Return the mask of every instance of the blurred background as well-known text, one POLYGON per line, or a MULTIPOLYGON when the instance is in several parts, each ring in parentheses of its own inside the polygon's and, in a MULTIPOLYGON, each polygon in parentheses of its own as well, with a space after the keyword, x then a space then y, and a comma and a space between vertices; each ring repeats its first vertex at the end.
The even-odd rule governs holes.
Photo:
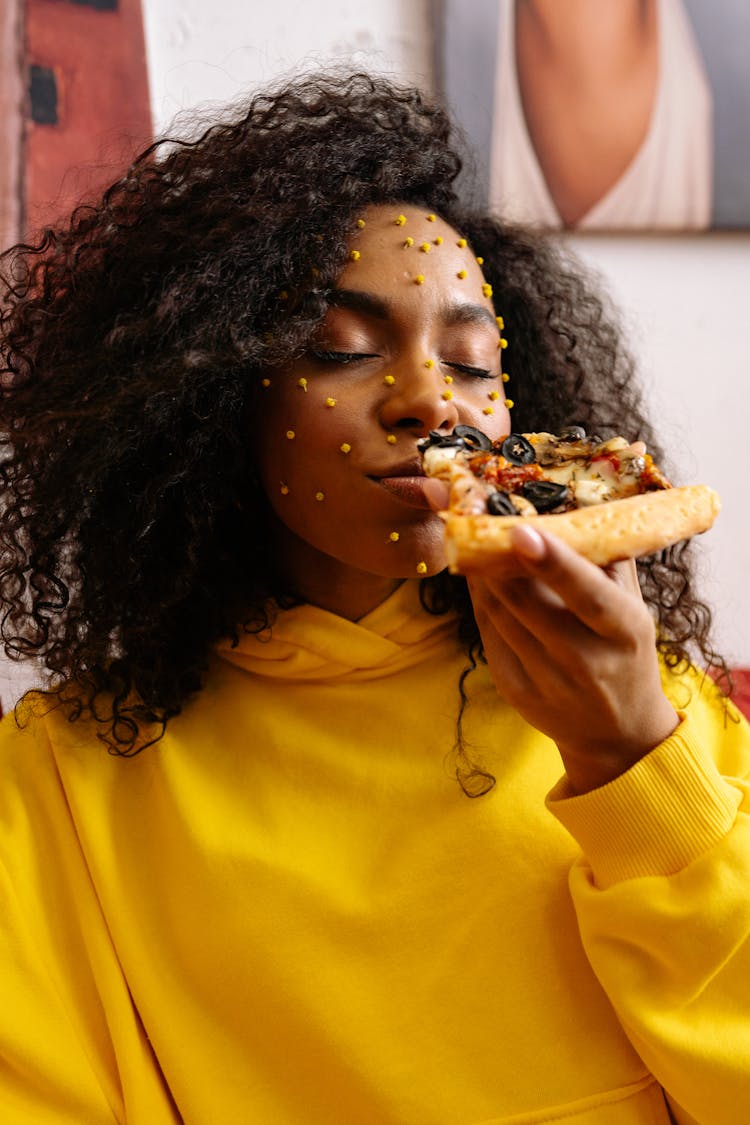
MULTIPOLYGON (((477 34, 479 15, 492 16, 499 0, 370 0, 367 5, 339 0, 17 0, 0 0, 0 236, 5 247, 107 185, 152 136, 189 132, 191 115, 250 93, 271 80, 324 66, 331 61, 378 72, 451 97, 459 113, 466 113, 466 89, 477 143, 491 147, 502 42, 477 34)), ((749 368, 745 304, 750 287, 750 232, 732 223, 695 232, 561 229, 550 236, 561 239, 593 269, 621 311, 631 349, 638 358, 657 424, 672 455, 669 467, 677 483, 705 482, 719 490, 725 507, 714 529, 699 540, 705 591, 717 612, 717 643, 734 666, 750 666, 750 534, 741 458, 746 454, 749 368)), ((0 663, 0 697, 6 710, 30 681, 30 671, 0 663)), ((512 360, 513 325, 507 325, 508 361, 512 360)), ((710 12, 735 0, 717 0, 710 12)), ((479 156, 490 167, 490 151, 479 156)))

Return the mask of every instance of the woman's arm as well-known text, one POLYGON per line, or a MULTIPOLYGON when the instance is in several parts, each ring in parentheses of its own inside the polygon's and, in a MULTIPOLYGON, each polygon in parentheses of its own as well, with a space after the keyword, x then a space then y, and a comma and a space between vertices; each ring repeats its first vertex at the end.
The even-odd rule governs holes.
POLYGON ((640 148, 649 126, 658 83, 658 33, 657 0, 523 0, 516 0, 516 55, 519 90, 529 133, 551 195, 565 224, 573 226, 617 182, 640 148))

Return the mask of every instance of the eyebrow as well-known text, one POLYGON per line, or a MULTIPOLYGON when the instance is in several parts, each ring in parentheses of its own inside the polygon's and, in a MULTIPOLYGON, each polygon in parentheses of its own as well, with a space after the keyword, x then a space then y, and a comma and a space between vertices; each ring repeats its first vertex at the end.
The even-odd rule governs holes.
MULTIPOLYGON (((393 311, 393 303, 367 291, 340 289, 332 289, 329 295, 329 303, 333 306, 352 310, 382 320, 389 320, 393 311)), ((463 324, 484 323, 497 330, 496 320, 491 311, 481 304, 458 302, 444 305, 440 310, 441 318, 444 324, 450 327, 463 324)))

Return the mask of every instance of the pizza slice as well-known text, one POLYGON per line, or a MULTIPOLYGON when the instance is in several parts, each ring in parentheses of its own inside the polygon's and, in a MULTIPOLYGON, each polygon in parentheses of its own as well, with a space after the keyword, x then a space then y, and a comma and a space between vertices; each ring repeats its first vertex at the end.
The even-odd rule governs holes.
POLYGON ((653 461, 642 442, 630 443, 620 436, 604 441, 587 435, 581 427, 570 427, 558 435, 543 432, 511 435, 494 443, 479 429, 458 425, 450 435, 433 432, 419 444, 426 475, 445 481, 451 489, 448 510, 444 512, 446 554, 451 572, 461 572, 497 562, 511 551, 510 530, 520 519, 553 533, 598 566, 648 554, 710 528, 720 509, 719 495, 705 485, 673 487, 653 461))

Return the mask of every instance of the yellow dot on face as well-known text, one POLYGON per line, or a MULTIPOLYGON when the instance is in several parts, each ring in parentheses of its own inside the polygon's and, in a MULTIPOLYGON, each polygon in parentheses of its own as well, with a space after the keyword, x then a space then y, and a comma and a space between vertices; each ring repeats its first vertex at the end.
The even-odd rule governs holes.
POLYGON ((496 401, 501 396, 497 390, 489 391, 488 398, 493 401, 496 401))
POLYGON ((501 349, 504 349, 508 347, 508 340, 505 338, 501 338, 500 341, 500 345, 501 349))
POLYGON ((356 261, 360 259, 361 254, 358 250, 352 249, 349 254, 349 258, 353 261, 356 261))
POLYGON ((450 401, 453 397, 453 392, 449 390, 442 393, 441 398, 446 401, 450 401))
POLYGON ((296 437, 295 431, 290 429, 286 431, 286 438, 290 440, 292 440, 296 437))
POLYGON ((456 243, 457 247, 461 248, 465 248, 467 245, 467 240, 464 238, 459 238, 456 243))
POLYGON ((418 574, 427 574, 427 566, 425 562, 422 561, 417 564, 416 570, 418 574))
POLYGON ((261 383, 262 387, 267 388, 271 385, 271 380, 268 378, 262 378, 261 383))
POLYGON ((289 493, 289 489, 288 485, 282 482, 280 486, 280 491, 282 495, 286 495, 289 493))
POLYGON ((363 229, 366 225, 366 221, 360 218, 356 220, 356 224, 359 229, 363 229))
POLYGON ((482 292, 485 297, 488 298, 492 297, 493 291, 491 284, 485 282, 482 286, 482 292))
POLYGON ((431 213, 427 215, 427 221, 434 222, 436 221, 436 215, 432 213, 431 213))
POLYGON ((435 245, 442 245, 444 239, 440 236, 438 236, 433 240, 435 245))
POLYGON ((476 260, 477 262, 480 266, 484 264, 484 258, 480 256, 477 256, 476 260))
POLYGON ((340 451, 345 454, 348 454, 351 450, 351 445, 345 441, 340 447, 340 451))
POLYGON ((386 375, 383 380, 384 384, 389 386, 393 386, 396 381, 394 376, 390 375, 386 375))
POLYGON ((414 278, 415 284, 419 285, 423 284, 425 279, 423 274, 419 274, 414 278))
POLYGON ((453 381, 454 381, 452 376, 448 374, 446 374, 443 378, 444 382, 449 385, 453 383, 453 381))
POLYGON ((285 290, 283 290, 279 292, 278 297, 280 300, 287 300, 288 298, 288 292, 285 290))
POLYGON ((505 325, 504 320, 502 316, 497 316, 496 321, 500 330, 504 329, 505 325))
POLYGON ((322 491, 318 491, 315 495, 315 500, 319 502, 321 502, 325 499, 325 495, 322 491))
POLYGON ((513 408, 515 404, 513 400, 509 398, 505 398, 505 404, 506 408, 510 410, 511 409, 513 408))
POLYGON ((462 270, 458 271, 457 276, 458 278, 464 280, 467 276, 467 271, 462 269, 462 270))
POLYGON ((414 240, 410 235, 403 241, 403 248, 409 248, 414 245, 414 240))
POLYGON ((491 415, 494 414, 494 408, 490 406, 483 408, 483 414, 487 415, 491 415))
POLYGON ((503 383, 507 383, 510 379, 510 375, 507 373, 502 373, 502 379, 503 383))
POLYGON ((297 385, 306 392, 307 390, 307 382, 306 378, 302 377, 298 380, 297 385))
POLYGON ((395 220, 395 225, 399 226, 403 226, 406 222, 406 218, 403 214, 399 214, 399 215, 395 220))
POLYGON ((396 444, 397 440, 397 439, 396 435, 392 434, 388 434, 386 440, 389 444, 396 444))
POLYGON ((428 253, 431 248, 429 243, 424 242, 419 246, 420 251, 424 253, 428 253))
POLYGON ((399 533, 394 531, 389 534, 389 540, 394 543, 398 541, 400 537, 399 533))
POLYGON ((434 367, 434 360, 430 359, 427 359, 424 363, 425 368, 430 368, 434 367))
POLYGON ((336 404, 336 399, 329 397, 325 401, 326 407, 333 408, 336 404))

